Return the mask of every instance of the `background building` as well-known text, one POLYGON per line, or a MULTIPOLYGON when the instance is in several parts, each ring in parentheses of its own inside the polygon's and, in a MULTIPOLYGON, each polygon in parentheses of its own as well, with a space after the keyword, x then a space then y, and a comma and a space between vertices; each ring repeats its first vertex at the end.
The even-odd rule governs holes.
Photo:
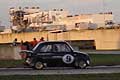
MULTIPOLYGON (((107 23, 113 24, 114 20, 113 22, 113 17, 114 17, 112 13, 112 12, 105 13, 89 14, 70 15, 68 11, 63 9, 59 9, 47 10, 49 11, 42 10, 38 7, 30 7, 32 8, 27 7, 23 8, 19 7, 18 9, 12 8, 10 8, 10 18, 12 26, 13 26, 12 29, 16 31, 27 31, 25 30, 30 29, 34 31, 46 30, 49 29, 45 27, 49 26, 47 27, 52 27, 54 25, 61 25, 66 26, 64 27, 68 30, 77 29, 75 28, 80 29, 88 29, 90 28, 95 29, 100 27, 104 27, 109 24, 107 23)), ((53 27, 52 29, 54 29, 53 27)))

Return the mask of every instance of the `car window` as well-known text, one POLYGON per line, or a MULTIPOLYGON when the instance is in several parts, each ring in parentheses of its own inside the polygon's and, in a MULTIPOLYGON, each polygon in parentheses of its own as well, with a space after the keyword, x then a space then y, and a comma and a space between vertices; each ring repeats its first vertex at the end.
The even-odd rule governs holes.
POLYGON ((39 52, 52 52, 52 45, 43 45, 45 46, 41 47, 41 49, 39 49, 39 52))
POLYGON ((54 52, 71 52, 71 51, 70 47, 66 44, 54 44, 53 46, 54 50, 53 48, 54 52))
POLYGON ((50 44, 44 44, 42 45, 37 48, 37 52, 52 52, 52 45, 50 44))

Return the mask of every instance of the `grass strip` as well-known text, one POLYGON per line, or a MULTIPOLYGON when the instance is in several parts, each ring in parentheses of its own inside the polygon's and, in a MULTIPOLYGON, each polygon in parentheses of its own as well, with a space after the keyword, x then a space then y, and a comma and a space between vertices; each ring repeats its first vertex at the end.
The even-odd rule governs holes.
POLYGON ((16 67, 23 67, 24 65, 24 61, 26 60, 0 60, 0 68, 4 68, 5 66, 5 68, 16 67))
POLYGON ((111 66, 116 65, 120 65, 120 54, 90 54, 91 62, 91 66, 100 66, 104 65, 111 66))
POLYGON ((43 75, 29 76, 26 75, 22 76, 16 76, 18 75, 10 76, 0 76, 0 80, 120 80, 120 74, 84 74, 80 75, 43 75))

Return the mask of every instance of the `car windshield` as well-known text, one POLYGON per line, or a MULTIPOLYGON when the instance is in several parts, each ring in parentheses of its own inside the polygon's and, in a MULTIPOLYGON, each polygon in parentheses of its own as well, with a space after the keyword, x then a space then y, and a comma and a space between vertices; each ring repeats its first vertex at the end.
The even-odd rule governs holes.
POLYGON ((41 43, 43 42, 39 43, 31 50, 34 51, 35 51, 40 44, 43 44, 41 43))

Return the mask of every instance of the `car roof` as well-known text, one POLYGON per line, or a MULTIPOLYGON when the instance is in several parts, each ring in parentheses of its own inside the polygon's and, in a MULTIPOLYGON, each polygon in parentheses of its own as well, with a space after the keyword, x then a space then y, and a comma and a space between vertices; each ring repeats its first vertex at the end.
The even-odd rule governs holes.
POLYGON ((44 42, 39 42, 42 43, 68 43, 65 41, 42 41, 44 42))
POLYGON ((64 43, 69 45, 72 50, 73 50, 73 49, 68 42, 64 41, 41 41, 43 42, 39 42, 33 49, 34 51, 40 44, 47 43, 54 43, 52 44, 57 43, 64 43))

